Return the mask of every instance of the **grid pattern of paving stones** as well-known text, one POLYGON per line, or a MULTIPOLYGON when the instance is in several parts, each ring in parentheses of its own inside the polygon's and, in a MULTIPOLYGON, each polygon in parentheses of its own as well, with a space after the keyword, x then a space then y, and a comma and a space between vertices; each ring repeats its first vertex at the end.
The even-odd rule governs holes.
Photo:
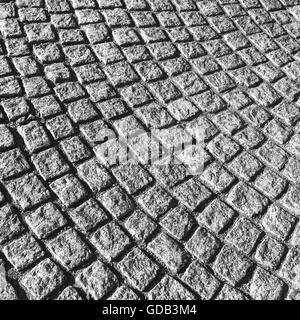
POLYGON ((32 0, 0 0, 0 299, 264 299, 300 299, 300 0, 32 0), (186 134, 200 123, 205 127, 205 167, 202 175, 190 176, 184 164, 154 166, 130 162, 117 165, 103 150, 129 150, 142 160, 150 130, 155 132, 158 140, 164 147, 171 143, 172 134, 186 134), (127 137, 135 130, 140 130, 140 136, 131 138, 125 146, 117 139, 108 141, 103 138, 107 129, 115 131, 116 136, 127 137))

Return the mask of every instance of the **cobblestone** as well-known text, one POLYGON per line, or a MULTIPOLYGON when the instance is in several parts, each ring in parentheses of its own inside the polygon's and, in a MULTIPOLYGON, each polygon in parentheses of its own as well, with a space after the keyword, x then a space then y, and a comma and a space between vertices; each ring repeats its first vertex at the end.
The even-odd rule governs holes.
POLYGON ((47 203, 34 210, 30 212, 25 216, 25 220, 29 226, 39 238, 46 238, 54 232, 63 227, 67 224, 67 220, 60 211, 55 205, 51 203, 47 203))
POLYGON ((9 181, 6 185, 14 200, 22 209, 27 209, 31 207, 39 204, 49 199, 50 197, 50 193, 48 189, 43 185, 39 177, 35 174, 28 174, 14 180, 9 181))
POLYGON ((125 286, 122 286, 118 288, 111 297, 108 298, 108 300, 137 300, 141 299, 139 297, 132 289, 125 286))
POLYGON ((46 147, 50 145, 50 141, 48 136, 43 126, 41 125, 36 121, 33 121, 29 123, 18 128, 18 131, 24 140, 25 142, 26 147, 28 148, 30 152, 36 151, 42 148, 46 147))
MULTIPOLYGON (((18 71, 22 76, 33 76, 39 74, 39 68, 36 62, 32 57, 28 56, 27 57, 25 56, 26 57, 22 57, 14 58, 13 61, 14 65, 18 71)), ((7 73, 11 73, 9 71, 9 69, 7 73)), ((1 70, 3 68, 2 66, 1 70)))
POLYGON ((299 188, 294 187, 290 187, 288 191, 285 195, 282 201, 283 205, 291 212, 297 215, 299 215, 299 197, 300 193, 299 192, 299 188))
POLYGON ((62 55, 61 50, 57 44, 53 43, 45 43, 43 44, 33 45, 33 49, 38 59, 41 63, 47 63, 60 62, 62 59, 62 55))
POLYGON ((190 209, 193 210, 210 198, 211 194, 212 195, 210 191, 203 185, 194 181, 195 180, 190 180, 175 188, 175 191, 179 198, 183 203, 185 205, 190 209))
POLYGON ((57 300, 82 300, 81 296, 79 294, 75 288, 70 286, 64 289, 58 297, 57 300))
POLYGON ((1 229, 0 243, 6 242, 15 236, 21 233, 24 229, 24 228, 13 207, 7 204, 1 207, 0 208, 0 231, 1 229))
POLYGON ((207 148, 212 154, 222 162, 226 162, 230 160, 237 154, 240 149, 239 145, 236 143, 231 139, 226 136, 222 135, 218 135, 215 139, 208 143, 207 148))
POLYGON ((263 269, 259 269, 255 271, 254 276, 252 282, 250 286, 250 294, 254 299, 259 300, 276 300, 281 298, 282 292, 284 288, 284 284, 282 280, 279 279, 272 275, 268 272, 263 269))
POLYGON ((90 250, 87 246, 81 239, 77 232, 71 229, 70 229, 62 233, 52 240, 47 244, 50 250, 54 256, 59 262, 63 264, 63 266, 69 270, 77 267, 84 262, 90 258, 92 254, 90 250))
POLYGON ((196 231, 187 243, 187 249, 193 254, 201 261, 205 263, 210 262, 217 252, 220 247, 220 241, 204 228, 200 226, 196 231))
POLYGON ((11 98, 13 99, 8 99, 4 100, 2 104, 5 112, 9 119, 13 121, 25 116, 28 116, 30 109, 28 104, 25 99, 21 98, 11 98))
POLYGON ((234 249, 226 246, 222 248, 222 249, 215 262, 213 266, 214 271, 222 277, 226 279, 230 284, 234 285, 242 280, 246 275, 249 269, 252 265, 251 261, 247 258, 234 249))
POLYGON ((87 147, 78 136, 73 136, 75 137, 68 138, 61 141, 61 147, 71 162, 77 162, 85 159, 91 156, 91 153, 87 147))
POLYGON ((5 152, 0 155, 0 175, 1 179, 4 179, 11 178, 16 175, 23 173, 24 173, 29 169, 29 165, 24 156, 19 149, 14 149, 5 152))
POLYGON ((76 123, 78 123, 93 119, 97 116, 97 113, 94 108, 90 101, 91 100, 83 99, 70 103, 68 106, 68 111, 72 120, 76 123))
POLYGON ((201 180, 208 186, 212 189, 217 192, 222 192, 232 184, 235 179, 220 163, 216 162, 214 162, 214 163, 208 166, 204 171, 200 177, 201 180))
POLYGON ((270 198, 273 199, 278 197, 284 190, 286 186, 286 181, 279 176, 279 175, 272 171, 268 170, 266 170, 258 177, 255 183, 255 186, 270 198))
POLYGON ((76 280, 83 289, 96 300, 100 299, 114 289, 118 282, 116 275, 106 266, 100 261, 97 261, 92 264, 83 270, 77 275, 76 280))
POLYGON ((268 210, 266 214, 263 219, 262 224, 263 226, 266 230, 279 238, 284 240, 289 234, 292 228, 296 221, 294 217, 290 214, 281 208, 275 205, 272 205, 268 210))
POLYGON ((55 140, 58 140, 64 138, 73 134, 74 133, 71 121, 70 120, 66 115, 61 115, 63 116, 56 116, 56 117, 49 120, 47 120, 46 125, 47 128, 50 132, 55 140))
POLYGON ((118 218, 122 217, 130 213, 134 208, 134 204, 130 197, 120 188, 120 187, 116 186, 108 190, 99 196, 99 200, 103 203, 104 207, 114 216, 118 218))
POLYGON ((270 115, 267 111, 255 104, 247 107, 243 110, 241 111, 241 115, 253 125, 255 126, 262 127, 269 119, 270 121, 270 115))
POLYGON ((82 230, 87 231, 94 229, 98 225, 104 222, 108 219, 107 215, 104 211, 96 201, 92 199, 90 199, 85 202, 76 208, 70 211, 69 214, 72 219, 82 230))
POLYGON ((169 193, 161 187, 160 186, 156 186, 146 191, 139 197, 138 201, 141 205, 149 214, 155 218, 160 215, 161 215, 167 212, 171 205, 172 199, 171 195, 167 194, 169 193))
POLYGON ((125 221, 125 226, 132 235, 139 241, 144 241, 148 238, 153 234, 157 227, 156 223, 142 211, 138 209, 125 221))
POLYGON ((248 300, 244 294, 240 291, 226 284, 223 287, 216 298, 216 300, 224 300, 228 301, 232 300, 235 301, 244 300, 248 300))
POLYGON ((61 201, 65 206, 71 206, 75 204, 86 196, 86 191, 84 187, 80 181, 79 182, 78 178, 71 174, 62 177, 56 180, 50 184, 50 186, 57 195, 61 201))
POLYGON ((290 250, 284 263, 280 271, 280 275, 286 280, 290 281, 295 287, 295 288, 299 288, 299 267, 298 269, 299 263, 299 248, 295 248, 291 250, 290 250))
POLYGON ((297 246, 299 242, 300 236, 300 230, 299 223, 298 223, 295 228, 291 239, 291 243, 293 246, 297 246))
POLYGON ((171 272, 175 273, 181 270, 187 263, 188 255, 171 237, 164 233, 160 233, 148 246, 149 250, 169 268, 171 272))
POLYGON ((229 168, 235 173, 240 176, 246 180, 249 180, 260 171, 263 167, 262 163, 259 161, 254 157, 248 153, 242 153, 242 154, 235 158, 231 163, 229 168))
POLYGON ((183 285, 173 278, 168 276, 165 276, 149 293, 149 299, 154 300, 193 300, 195 297, 191 292, 186 289, 183 285))
POLYGON ((40 175, 46 180, 54 178, 65 173, 69 170, 69 166, 68 165, 63 159, 60 153, 55 148, 51 148, 37 154, 32 157, 32 159, 40 175))
POLYGON ((137 248, 135 248, 126 255, 123 260, 119 263, 119 267, 121 271, 132 285, 138 289, 143 291, 156 277, 159 269, 157 265, 151 260, 146 256, 144 252, 137 248))
POLYGON ((3 251, 5 255, 10 262, 17 270, 21 270, 27 268, 33 264, 37 262, 42 259, 44 255, 43 251, 35 239, 27 234, 11 242, 4 246, 3 251))
POLYGON ((54 291, 58 289, 63 283, 65 279, 64 275, 61 269, 53 262, 49 258, 41 262, 27 273, 26 273, 20 283, 25 286, 33 296, 37 299, 42 299, 50 294, 54 291))
POLYGON ((203 212, 198 215, 197 220, 205 225, 214 232, 218 233, 222 233, 228 226, 232 221, 236 215, 234 211, 226 204, 218 199, 212 202, 203 212))
POLYGON ((106 259, 111 260, 115 259, 128 247, 130 243, 130 239, 128 237, 120 227, 114 223, 109 223, 97 230, 93 235, 91 240, 97 249, 106 259))
POLYGON ((153 181, 152 178, 142 166, 133 162, 128 162, 126 163, 121 165, 115 169, 113 169, 113 173, 118 181, 119 181, 121 185, 125 188, 127 192, 131 193, 135 193, 144 188, 150 183, 153 181))
POLYGON ((47 118, 54 115, 58 114, 62 110, 61 107, 55 97, 51 95, 47 95, 39 98, 35 98, 31 100, 32 103, 38 114, 43 118, 47 118))
POLYGON ((92 159, 87 161, 79 165, 77 168, 79 175, 89 186, 94 192, 98 192, 103 190, 111 186, 113 182, 113 178, 111 176, 106 170, 107 169, 103 168, 95 158, 92 159))
POLYGON ((168 212, 161 221, 160 224, 175 238, 179 240, 183 239, 191 230, 195 225, 195 221, 193 217, 190 213, 189 211, 182 207, 176 207, 168 212))
POLYGON ((230 192, 228 196, 227 200, 234 208, 242 213, 246 214, 247 216, 251 216, 256 215, 261 213, 269 202, 267 198, 262 195, 254 189, 246 184, 240 183, 234 187, 230 192))
POLYGON ((299 214, 300 210, 299 69, 299 3, 294 0, 227 0, 211 1, 181 0, 11 0, 1 2, 0 93, 0 265, 8 266, 8 275, 0 289, 0 299, 49 299, 68 300, 91 299, 147 299, 288 300, 299 299, 299 214), (204 168, 194 176, 192 170, 204 156, 204 168), (172 150, 175 144, 181 150, 172 150))
POLYGON ((0 149, 4 149, 13 147, 15 143, 15 141, 11 131, 7 126, 3 125, 1 125, 0 128, 0 138, 1 136, 0 143, 0 149))
MULTIPOLYGON (((6 278, 4 277, 2 280, 2 285, 0 291, 0 296, 1 300, 18 300, 18 297, 15 290, 12 285, 8 282, 6 278)), ((1 266, 3 265, 2 263, 1 266)))
POLYGON ((261 231, 253 224, 248 220, 243 218, 242 218, 238 220, 237 220, 232 228, 228 233, 225 239, 227 242, 234 246, 239 250, 246 254, 249 254, 252 250, 257 242, 261 234, 261 231))
POLYGON ((280 242, 275 239, 271 237, 266 237, 261 243, 258 248, 255 254, 255 259, 265 267, 270 269, 273 270, 277 268, 280 262, 285 251, 285 247, 280 242))

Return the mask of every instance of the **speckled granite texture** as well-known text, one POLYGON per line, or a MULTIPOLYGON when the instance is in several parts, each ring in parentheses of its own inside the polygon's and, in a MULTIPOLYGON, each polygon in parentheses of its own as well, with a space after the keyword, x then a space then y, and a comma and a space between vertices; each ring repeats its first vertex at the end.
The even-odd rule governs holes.
POLYGON ((245 299, 264 300, 300 298, 300 100, 300 0, 229 0, 207 1, 185 0, 0 0, 0 299, 245 299), (141 161, 147 151, 150 131, 161 148, 168 147, 175 136, 189 136, 196 126, 205 128, 205 170, 197 175, 191 175, 186 166, 192 154, 178 154, 180 163, 162 161, 158 166, 141 161), (140 161, 114 163, 112 156, 102 150, 131 151, 140 161), (115 139, 104 139, 107 131, 115 132, 115 139), (121 138, 130 137, 124 145, 121 138))

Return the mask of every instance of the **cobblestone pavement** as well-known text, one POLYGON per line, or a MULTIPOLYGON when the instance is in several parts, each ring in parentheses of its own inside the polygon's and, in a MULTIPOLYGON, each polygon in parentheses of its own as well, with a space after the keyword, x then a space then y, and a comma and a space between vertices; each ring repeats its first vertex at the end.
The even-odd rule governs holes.
POLYGON ((229 0, 207 1, 185 0, 1 0, 0 77, 0 299, 300 299, 300 100, 300 0, 229 0), (201 175, 189 175, 184 161, 189 155, 182 155, 183 163, 155 166, 130 162, 116 165, 100 150, 114 150, 128 147, 139 159, 145 154, 150 131, 154 131, 163 146, 169 146, 172 129, 179 135, 187 134, 198 124, 205 127, 205 169, 201 175), (121 145, 118 139, 104 141, 102 133, 109 129, 124 138, 139 128, 141 135, 128 140, 128 146, 121 145))

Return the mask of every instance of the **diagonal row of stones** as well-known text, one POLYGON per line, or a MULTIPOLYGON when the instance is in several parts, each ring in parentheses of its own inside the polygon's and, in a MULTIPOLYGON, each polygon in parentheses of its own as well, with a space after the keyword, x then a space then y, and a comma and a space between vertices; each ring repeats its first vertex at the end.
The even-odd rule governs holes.
MULTIPOLYGON (((242 299, 299 299, 300 295, 300 126, 300 80, 300 0, 229 0, 207 1, 181 0, 0 0, 0 7, 0 269, 0 299, 242 299), (150 133, 167 149, 177 137, 188 136, 199 126, 205 127, 205 170, 200 176, 189 176, 186 166, 192 156, 184 152, 178 156, 181 164, 163 163, 158 166, 132 162, 116 165, 107 150, 131 150, 141 161, 149 151, 150 133), (104 131, 113 130, 117 137, 127 138, 127 145, 121 145, 119 139, 104 140, 104 131)), ((200 153, 195 147, 193 158, 200 153)))

